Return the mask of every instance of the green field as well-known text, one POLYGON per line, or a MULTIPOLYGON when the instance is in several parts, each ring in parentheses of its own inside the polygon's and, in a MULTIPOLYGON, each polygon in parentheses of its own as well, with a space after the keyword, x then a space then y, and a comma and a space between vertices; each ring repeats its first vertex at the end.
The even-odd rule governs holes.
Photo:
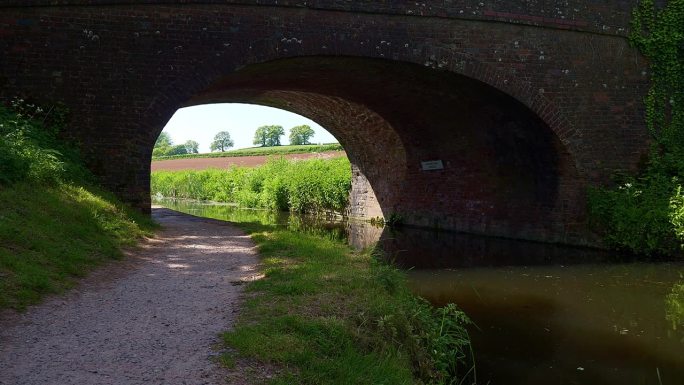
POLYGON ((260 147, 246 148, 222 152, 217 152, 197 154, 189 154, 157 157, 153 157, 153 161, 177 159, 200 158, 240 157, 245 156, 257 156, 280 155, 304 153, 314 153, 330 151, 343 151, 342 146, 338 143, 330 143, 332 144, 312 145, 294 145, 267 147, 260 147))

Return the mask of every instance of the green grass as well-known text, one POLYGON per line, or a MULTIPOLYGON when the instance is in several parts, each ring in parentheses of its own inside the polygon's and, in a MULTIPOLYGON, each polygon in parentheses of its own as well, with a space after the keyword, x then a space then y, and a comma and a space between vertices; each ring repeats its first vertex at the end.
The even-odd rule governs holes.
POLYGON ((67 184, 51 187, 41 187, 28 183, 21 183, 8 188, 0 189, 0 278, 0 308, 24 309, 28 305, 37 303, 45 294, 58 293, 70 287, 91 268, 109 260, 122 257, 121 247, 133 245, 139 237, 148 234, 153 225, 148 219, 131 212, 106 193, 100 191, 67 184))
POLYGON ((189 154, 157 157, 153 157, 153 161, 160 160, 182 159, 193 158, 208 158, 231 157, 280 155, 306 153, 314 153, 330 151, 342 151, 343 149, 339 143, 330 143, 332 144, 310 145, 293 145, 266 147, 260 147, 246 148, 222 152, 217 152, 197 154, 189 154))
POLYGON ((342 213, 348 204, 348 196, 351 185, 351 167, 348 159, 344 158, 299 160, 293 161, 281 158, 271 158, 265 165, 253 168, 243 167, 235 167, 225 170, 219 169, 168 171, 154 171, 151 176, 151 190, 153 195, 169 198, 183 198, 221 202, 237 203, 242 207, 271 209, 275 210, 316 213, 326 211, 342 213))
POLYGON ((467 333, 463 327, 468 319, 454 307, 436 309, 411 294, 407 288, 404 275, 394 268, 376 261, 369 252, 355 253, 344 244, 318 236, 293 232, 280 228, 253 223, 242 223, 241 227, 249 233, 257 244, 262 258, 264 278, 253 282, 247 288, 249 294, 235 328, 223 335, 224 343, 234 353, 226 353, 222 360, 233 365, 241 359, 255 360, 276 367, 277 375, 267 382, 274 384, 405 384, 427 383, 444 384, 458 383, 464 377, 473 378, 470 347, 467 333))
POLYGON ((56 139, 60 124, 49 126, 42 123, 54 118, 54 111, 52 116, 43 116, 45 110, 18 100, 14 101, 15 111, 0 106, 0 308, 22 309, 41 300, 46 294, 58 293, 70 287, 92 267, 122 256, 122 247, 133 245, 139 237, 148 234, 154 225, 149 219, 133 212, 110 194, 92 185, 93 178, 81 164, 77 151, 56 139))

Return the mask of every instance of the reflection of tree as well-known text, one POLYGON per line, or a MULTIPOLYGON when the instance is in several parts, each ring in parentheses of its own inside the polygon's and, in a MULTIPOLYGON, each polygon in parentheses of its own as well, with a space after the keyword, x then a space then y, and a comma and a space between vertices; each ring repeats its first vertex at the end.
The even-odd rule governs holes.
POLYGON ((684 281, 674 285, 671 292, 667 295, 665 300, 666 304, 666 319, 671 322, 674 330, 676 330, 678 326, 684 326, 684 281))
POLYGON ((342 223, 332 218, 327 218, 326 216, 304 215, 290 213, 287 228, 288 230, 310 234, 315 236, 322 237, 335 241, 339 241, 346 242, 347 234, 342 223))
POLYGON ((285 225, 288 230, 306 233, 336 241, 346 242, 347 234, 343 223, 325 216, 305 215, 269 210, 240 208, 236 205, 207 203, 185 199, 172 199, 156 198, 155 202, 171 209, 203 217, 225 220, 240 223, 256 223, 267 226, 276 225, 285 225))

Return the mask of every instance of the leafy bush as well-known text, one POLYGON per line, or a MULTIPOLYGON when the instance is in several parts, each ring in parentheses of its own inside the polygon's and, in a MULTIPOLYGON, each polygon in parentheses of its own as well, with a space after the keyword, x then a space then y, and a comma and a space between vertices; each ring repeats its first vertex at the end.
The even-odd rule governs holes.
POLYGON ((271 158, 265 165, 253 168, 237 167, 226 170, 211 169, 198 171, 157 171, 152 173, 151 184, 152 194, 165 197, 194 199, 236 203, 244 207, 303 212, 320 212, 324 211, 343 212, 348 202, 348 196, 351 185, 351 170, 349 162, 346 158, 338 158, 327 160, 300 160, 290 161, 283 158, 271 158))
MULTIPOLYGON (((475 362, 469 334, 466 328, 471 322, 464 312, 454 304, 448 304, 443 307, 434 307, 423 299, 412 295, 407 289, 404 274, 394 267, 383 262, 375 262, 373 268, 375 281, 382 284, 393 299, 390 309, 374 302, 365 314, 377 320, 366 325, 367 319, 361 319, 359 323, 364 324, 365 333, 373 336, 367 338, 373 350, 383 350, 388 341, 399 343, 410 359, 414 375, 425 383, 436 384, 458 384, 470 378, 476 384, 475 362)), ((364 339, 363 335, 356 338, 364 339)))
POLYGON ((680 254, 684 243, 684 199, 680 182, 684 179, 684 49, 684 0, 668 1, 664 7, 656 7, 653 0, 643 0, 634 10, 631 41, 652 63, 651 87, 645 101, 646 109, 646 122, 653 139, 653 145, 648 162, 637 177, 626 178, 617 184, 617 188, 597 189, 591 191, 589 197, 590 212, 596 225, 604 234, 609 245, 639 253, 676 255, 680 254))
POLYGON ((64 112, 55 108, 50 109, 50 114, 54 114, 59 117, 50 119, 50 115, 42 108, 18 99, 12 103, 12 109, 0 105, 0 184, 6 185, 22 181, 26 181, 47 184, 54 184, 60 181, 75 179, 87 179, 89 174, 80 163, 76 150, 65 145, 56 138, 63 122, 64 112), (52 121, 54 126, 47 126, 43 121, 52 121))
POLYGON ((52 141, 50 133, 44 130, 32 120, 23 118, 22 114, 14 114, 5 108, 0 107, 0 164, 0 182, 5 184, 25 180, 30 180, 42 182, 54 182, 62 177, 64 170, 63 163, 59 158, 61 154, 56 149, 42 146, 41 144, 52 141))
POLYGON ((676 178, 672 179, 656 174, 651 178, 644 180, 631 179, 627 182, 622 183, 615 189, 592 189, 589 194, 590 214, 594 219, 595 226, 602 230, 609 245, 619 249, 628 250, 632 252, 648 254, 673 254, 677 252, 684 235, 683 210, 681 195, 677 195, 680 188, 676 178))

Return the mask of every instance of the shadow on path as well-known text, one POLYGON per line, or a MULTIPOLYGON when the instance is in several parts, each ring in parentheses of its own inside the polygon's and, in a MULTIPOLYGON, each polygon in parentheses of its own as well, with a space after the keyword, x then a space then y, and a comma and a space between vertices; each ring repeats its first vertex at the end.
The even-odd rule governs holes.
POLYGON ((63 296, 52 298, 22 314, 8 314, 0 320, 0 385, 54 384, 221 384, 222 370, 212 363, 212 346, 217 340, 217 334, 231 327, 238 308, 241 287, 234 282, 256 279, 256 250, 249 237, 228 223, 189 216, 165 209, 155 208, 152 215, 164 227, 155 238, 144 241, 139 248, 132 250, 124 263, 111 265, 93 273, 75 289, 63 296))

